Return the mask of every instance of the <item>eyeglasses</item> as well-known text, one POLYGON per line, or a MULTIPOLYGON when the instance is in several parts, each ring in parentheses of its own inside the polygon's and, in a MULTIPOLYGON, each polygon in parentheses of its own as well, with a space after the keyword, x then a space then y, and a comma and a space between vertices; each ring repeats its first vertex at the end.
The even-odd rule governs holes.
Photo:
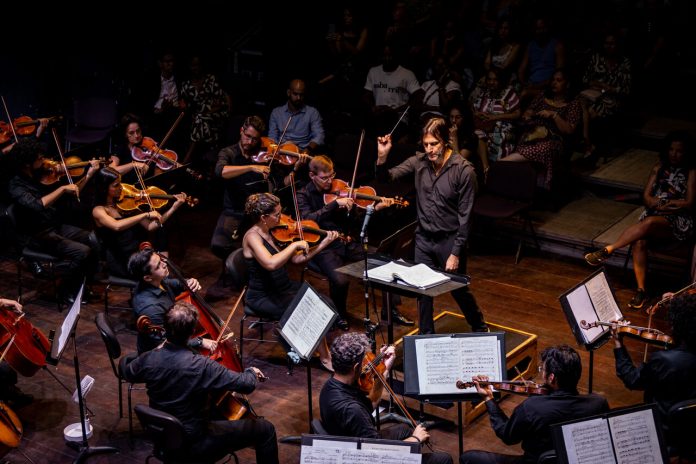
POLYGON ((260 140, 260 137, 253 136, 246 133, 247 132, 242 132, 242 134, 243 136, 251 141, 256 142, 260 140))
POLYGON ((314 176, 320 180, 320 181, 325 182, 331 180, 333 180, 336 176, 336 174, 337 173, 333 172, 332 173, 326 176, 320 176, 315 173, 314 172, 314 176))

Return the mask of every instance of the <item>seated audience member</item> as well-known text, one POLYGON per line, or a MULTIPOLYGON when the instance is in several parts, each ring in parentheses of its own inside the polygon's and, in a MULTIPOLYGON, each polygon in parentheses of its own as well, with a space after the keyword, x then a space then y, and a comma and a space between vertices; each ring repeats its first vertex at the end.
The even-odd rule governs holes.
MULTIPOLYGON (((361 390, 358 383, 362 370, 365 355, 370 349, 370 340, 363 333, 345 333, 335 339, 331 347, 331 355, 335 371, 333 376, 323 386, 319 396, 321 419, 329 435, 369 438, 400 440, 422 444, 427 443, 430 437, 428 432, 420 423, 415 429, 404 424, 377 430, 372 413, 380 402, 384 386, 375 378, 373 389, 368 392, 361 390)), ((445 452, 423 453, 422 460, 423 464, 452 464, 452 458, 445 452)), ((389 374, 395 359, 394 347, 382 347, 385 376, 389 374)))
MULTIPOLYGON (((287 94, 288 98, 287 103, 273 109, 269 119, 269 137, 276 143, 294 143, 302 152, 316 153, 318 148, 324 145, 325 138, 322 117, 316 108, 305 103, 306 84, 302 79, 294 79, 288 85, 287 94), (282 134, 287 125, 287 130, 282 134), (283 135, 282 142, 279 138, 283 135)), ((306 162, 306 157, 301 161, 306 162)))
POLYGON ((540 15, 534 22, 534 36, 527 46, 518 71, 518 77, 522 85, 520 97, 523 109, 526 109, 526 104, 540 94, 552 81, 555 70, 565 67, 565 48, 562 42, 550 34, 548 19, 540 15))
POLYGON ((149 403, 152 408, 171 414, 182 422, 185 432, 180 458, 197 458, 206 462, 215 462, 226 454, 247 447, 253 447, 256 452, 256 462, 260 464, 275 464, 279 463, 275 427, 264 418, 244 418, 237 420, 211 420, 212 415, 208 404, 211 393, 227 391, 247 394, 255 390, 257 382, 265 380, 263 373, 255 367, 246 368, 243 372, 235 372, 207 357, 190 351, 188 343, 196 328, 198 320, 198 312, 194 306, 185 302, 178 302, 167 314, 163 323, 168 337, 162 346, 143 354, 126 364, 127 357, 122 358, 121 370, 127 381, 146 384, 149 403))
POLYGON ((669 443, 669 429, 668 412, 673 405, 680 401, 696 398, 696 294, 685 293, 674 297, 669 301, 668 317, 674 344, 670 350, 652 351, 647 362, 635 366, 616 329, 611 330, 615 344, 614 354, 616 362, 616 374, 630 390, 641 390, 645 392, 644 399, 646 403, 656 403, 666 437, 669 443))
POLYGON ((628 245, 632 245, 634 272, 638 289, 628 306, 634 309, 642 309, 647 297, 645 287, 647 268, 648 242, 659 241, 684 242, 692 237, 694 224, 693 213, 694 196, 696 195, 696 170, 694 166, 692 140, 688 134, 681 132, 672 132, 666 139, 666 148, 662 150, 659 161, 653 168, 643 193, 643 199, 646 209, 639 218, 639 222, 626 228, 615 242, 605 247, 585 255, 586 261, 592 265, 598 265, 610 257, 614 251, 628 245))
POLYGON ((495 400, 492 387, 481 383, 490 380, 487 376, 480 375, 472 378, 478 392, 484 401, 490 417, 491 426, 498 437, 507 445, 521 443, 524 455, 506 455, 483 451, 466 451, 460 457, 459 464, 490 464, 494 463, 517 464, 536 463, 542 453, 554 449, 552 439, 550 426, 557 423, 574 420, 607 412, 609 408, 607 400, 597 394, 579 395, 577 385, 582 373, 581 357, 574 349, 566 345, 559 345, 543 349, 540 358, 540 373, 543 385, 550 390, 549 394, 530 397, 518 405, 509 418, 495 400))

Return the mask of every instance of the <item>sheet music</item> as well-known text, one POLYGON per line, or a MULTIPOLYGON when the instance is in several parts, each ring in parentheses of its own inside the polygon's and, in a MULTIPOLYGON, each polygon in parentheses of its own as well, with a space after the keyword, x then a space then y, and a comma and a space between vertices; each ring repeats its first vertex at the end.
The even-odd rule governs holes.
MULTIPOLYGON (((604 273, 600 273, 586 283, 587 291, 592 302, 597 315, 600 321, 609 322, 615 320, 619 320, 623 318, 622 314, 612 293, 604 273)), ((604 329, 608 330, 605 326, 604 329)))
MULTIPOLYGON (((359 449, 333 448, 308 446, 302 445, 300 464, 421 464, 422 460, 421 454, 401 453, 396 453, 393 451, 384 451, 373 449, 359 449)), ((409 447, 400 447, 407 449, 409 447)))
POLYGON ((586 330, 580 327, 580 321, 584 320, 588 323, 597 321, 598 317, 594 310, 590 296, 585 286, 581 285, 570 293, 566 297, 580 331, 586 344, 592 343, 600 337, 606 328, 602 326, 586 330))
POLYGON ((281 330, 282 335, 300 356, 304 359, 309 359, 319 339, 330 323, 334 312, 310 287, 306 291, 281 330))
POLYGON ((84 290, 84 282, 80 288, 75 298, 75 300, 61 326, 57 342, 55 340, 52 347, 51 356, 52 358, 57 359, 65 348, 71 334, 71 330, 75 324, 80 313, 83 290, 84 290))
POLYGON ((662 462, 662 455, 653 415, 650 409, 608 418, 616 452, 618 464, 645 464, 662 462))
POLYGON ((368 277, 387 282, 392 282, 397 279, 407 285, 423 289, 432 287, 440 284, 449 281, 450 277, 435 271, 426 265, 422 263, 409 267, 392 262, 368 270, 368 277))
POLYGON ((454 337, 448 336, 416 339, 415 343, 418 372, 419 391, 421 395, 434 394, 456 394, 468 392, 455 387, 457 380, 470 381, 473 375, 486 375, 493 379, 502 380, 502 372, 500 371, 501 347, 497 337, 488 335, 467 337, 454 337))
POLYGON ((608 438, 609 432, 607 420, 602 418, 589 420, 565 425, 562 428, 563 436, 569 464, 615 464, 616 460, 611 442, 608 438))

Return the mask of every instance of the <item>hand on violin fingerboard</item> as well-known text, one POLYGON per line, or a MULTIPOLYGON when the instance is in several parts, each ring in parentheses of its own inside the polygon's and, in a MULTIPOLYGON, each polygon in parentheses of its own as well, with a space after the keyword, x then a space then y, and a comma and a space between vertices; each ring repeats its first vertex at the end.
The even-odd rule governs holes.
POLYGON ((619 336, 618 331, 618 322, 610 328, 610 330, 611 336, 614 341, 615 348, 622 348, 623 346, 623 341, 622 337, 619 336))
POLYGON ((388 346, 382 346, 380 350, 384 355, 384 360, 385 368, 386 372, 390 372, 393 365, 396 359, 395 352, 395 347, 392 345, 388 346))
POLYGON ((375 208, 376 211, 379 211, 388 207, 389 207, 393 206, 395 202, 394 198, 392 198, 382 197, 380 201, 376 203, 375 208))
POLYGON ((478 382, 488 382, 490 377, 483 375, 479 375, 477 376, 473 376, 472 379, 476 387, 477 393, 486 401, 494 399, 493 387, 490 385, 483 386, 478 382))

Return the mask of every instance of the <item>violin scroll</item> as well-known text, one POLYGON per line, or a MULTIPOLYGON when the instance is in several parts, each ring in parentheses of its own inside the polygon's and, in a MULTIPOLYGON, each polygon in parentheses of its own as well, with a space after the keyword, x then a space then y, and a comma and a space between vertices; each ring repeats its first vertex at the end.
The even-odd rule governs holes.
MULTIPOLYGON (((490 386, 498 390, 516 394, 529 396, 536 395, 545 395, 550 393, 549 387, 528 381, 480 381, 477 383, 481 386, 490 386)), ((475 387, 476 385, 474 381, 466 382, 457 379, 456 385, 458 389, 465 389, 475 387)))
POLYGON ((138 332, 143 334, 156 335, 161 337, 165 337, 165 331, 164 327, 152 323, 150 318, 146 315, 142 315, 137 319, 136 326, 138 332))

